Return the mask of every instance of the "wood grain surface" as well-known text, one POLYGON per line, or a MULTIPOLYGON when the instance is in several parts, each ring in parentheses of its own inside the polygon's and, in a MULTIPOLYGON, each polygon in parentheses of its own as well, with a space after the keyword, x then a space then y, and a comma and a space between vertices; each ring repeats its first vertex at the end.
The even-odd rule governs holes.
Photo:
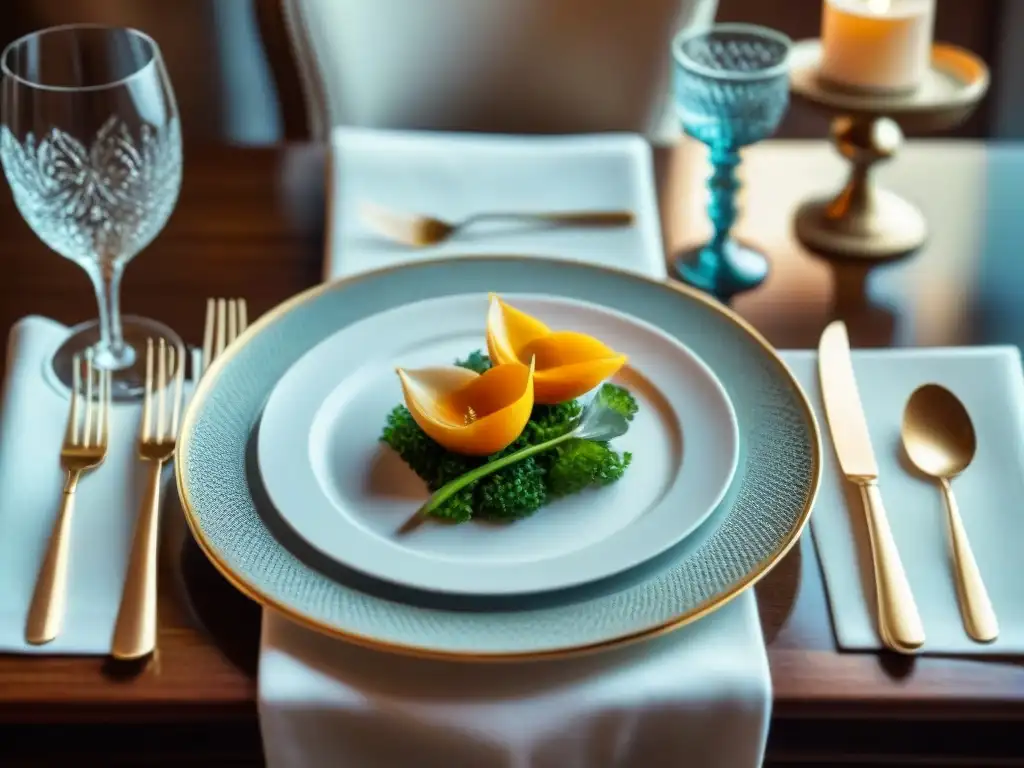
MULTIPOLYGON (((1024 149, 934 142, 910 146, 886 172, 889 184, 923 204, 933 226, 933 241, 919 256, 872 279, 867 296, 858 292, 859 276, 841 275, 838 307, 832 270, 794 245, 789 229, 790 209, 812 189, 831 189, 844 168, 823 142, 778 142, 761 145, 747 157, 740 234, 765 246, 775 260, 771 279, 759 292, 740 299, 736 307, 781 347, 812 347, 823 325, 837 313, 847 318, 856 346, 1024 341, 1024 276, 1016 252, 1024 226, 1019 205, 1006 195, 1024 179, 1024 149), (942 157, 941 184, 936 183, 936 156, 942 157)), ((179 514, 169 514, 161 589, 159 659, 146 669, 119 668, 102 659, 0 656, 0 765, 63 765, 69 750, 105 765, 130 764, 149 753, 145 764, 259 765, 254 675, 260 611, 221 581, 183 533, 179 514)), ((823 585, 808 536, 758 588, 775 694, 770 751, 773 765, 819 765, 842 756, 845 765, 1024 765, 1020 729, 1024 720, 1024 670, 1018 661, 914 660, 836 652, 823 585)), ((205 296, 246 296, 253 317, 319 280, 323 264, 324 150, 302 144, 266 149, 187 145, 185 181, 179 205, 162 236, 127 268, 123 310, 153 317, 174 327, 190 342, 200 342, 205 296)), ((0 329, 35 313, 70 324, 95 316, 93 298, 82 270, 47 250, 23 223, 4 184, 0 194, 0 329)), ((667 251, 705 236, 702 183, 706 168, 700 147, 686 144, 656 152, 667 251)))

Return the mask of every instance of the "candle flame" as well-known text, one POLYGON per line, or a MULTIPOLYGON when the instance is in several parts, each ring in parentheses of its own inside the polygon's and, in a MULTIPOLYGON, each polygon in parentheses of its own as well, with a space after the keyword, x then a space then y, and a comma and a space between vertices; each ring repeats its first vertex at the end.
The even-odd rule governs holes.
POLYGON ((882 15, 889 12, 892 4, 892 0, 868 0, 868 6, 870 11, 876 14, 882 15))

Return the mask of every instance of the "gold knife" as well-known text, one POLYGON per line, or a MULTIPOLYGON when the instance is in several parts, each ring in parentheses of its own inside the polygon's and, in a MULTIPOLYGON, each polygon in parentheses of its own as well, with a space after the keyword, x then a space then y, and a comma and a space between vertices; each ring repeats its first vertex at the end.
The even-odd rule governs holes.
POLYGON ((818 368, 826 416, 841 469, 845 477, 859 487, 866 514, 876 584, 879 632, 884 645, 899 653, 912 653, 923 645, 925 638, 923 626, 888 523, 877 482, 879 473, 854 375, 846 326, 838 319, 827 326, 819 341, 818 368))

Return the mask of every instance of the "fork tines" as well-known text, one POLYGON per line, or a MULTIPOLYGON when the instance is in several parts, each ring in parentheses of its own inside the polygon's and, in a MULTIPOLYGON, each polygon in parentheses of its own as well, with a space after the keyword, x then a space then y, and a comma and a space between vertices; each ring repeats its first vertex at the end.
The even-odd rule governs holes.
POLYGON ((161 443, 168 440, 173 441, 176 435, 180 419, 184 371, 184 357, 181 351, 172 346, 168 346, 164 338, 159 338, 156 345, 151 337, 147 342, 145 392, 143 404, 141 439, 144 443, 149 442, 161 443), (169 414, 167 407, 167 391, 171 382, 169 376, 173 376, 174 390, 169 414), (154 420, 154 399, 156 415, 154 420))
POLYGON ((242 298, 231 299, 219 298, 208 298, 207 305, 204 332, 202 367, 203 374, 210 365, 238 335, 246 329, 248 324, 246 299, 242 298))
POLYGON ((94 368, 92 352, 88 352, 84 355, 75 354, 72 359, 72 394, 64 442, 69 446, 89 447, 106 445, 109 433, 109 421, 111 397, 111 371, 94 368), (85 365, 84 388, 83 393, 82 368, 83 356, 85 365))

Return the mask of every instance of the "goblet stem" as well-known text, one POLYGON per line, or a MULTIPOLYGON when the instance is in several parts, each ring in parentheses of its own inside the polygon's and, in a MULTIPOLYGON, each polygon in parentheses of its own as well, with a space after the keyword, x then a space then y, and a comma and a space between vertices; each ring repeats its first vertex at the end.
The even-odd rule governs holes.
POLYGON ((749 290, 761 284, 768 272, 768 260, 762 253, 735 240, 731 234, 738 212, 736 193, 741 185, 735 173, 740 161, 738 148, 729 145, 721 146, 711 145, 712 172, 707 183, 709 191, 708 213, 713 227, 713 235, 707 243, 694 249, 689 249, 680 254, 676 261, 676 271, 681 280, 714 296, 724 302, 729 302, 738 293, 749 290))
POLYGON ((100 338, 94 350, 94 362, 99 368, 117 371, 130 367, 135 359, 135 351, 124 342, 119 304, 120 285, 124 267, 117 261, 104 259, 98 263, 87 266, 86 271, 93 285, 98 304, 98 314, 100 338))
POLYGON ((735 199, 740 183, 735 173, 741 159, 737 149, 730 146, 711 146, 712 173, 707 182, 709 193, 708 211, 714 230, 711 241, 708 245, 709 249, 721 258, 737 215, 737 208, 735 199))

